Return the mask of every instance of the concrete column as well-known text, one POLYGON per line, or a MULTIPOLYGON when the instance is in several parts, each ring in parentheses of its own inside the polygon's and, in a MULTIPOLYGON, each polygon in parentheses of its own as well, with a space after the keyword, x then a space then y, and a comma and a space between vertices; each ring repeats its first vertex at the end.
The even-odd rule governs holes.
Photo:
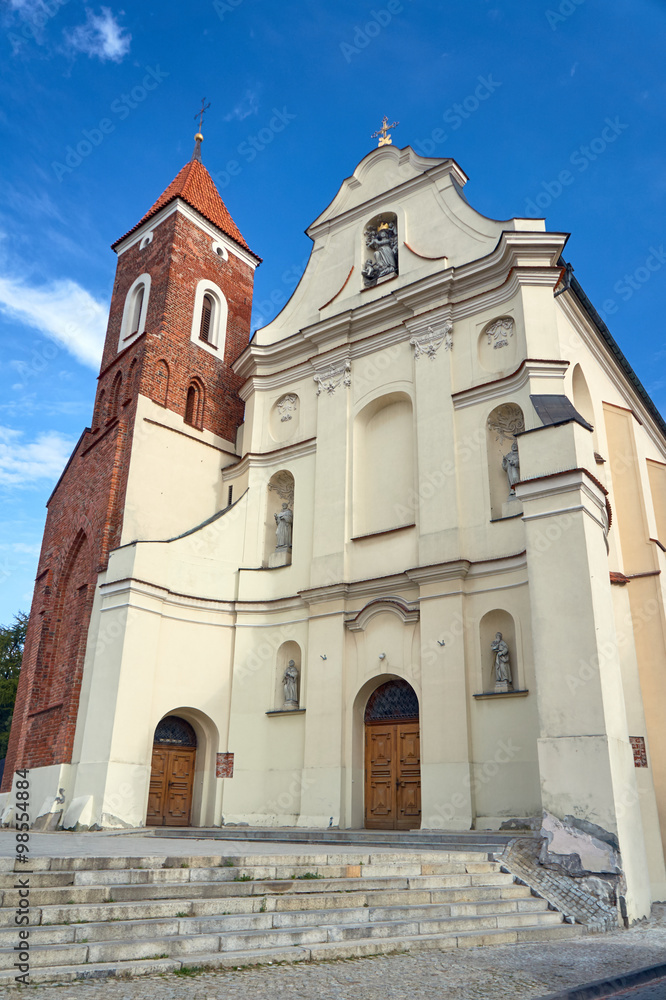
POLYGON ((528 431, 519 437, 521 483, 515 488, 524 510, 540 737, 538 747, 543 807, 561 819, 568 815, 589 821, 618 837, 627 884, 627 909, 630 920, 641 918, 651 911, 648 869, 640 810, 635 807, 638 795, 632 752, 629 740, 610 585, 608 559, 604 535, 607 529, 605 491, 588 470, 593 466, 591 434, 575 422, 528 431))

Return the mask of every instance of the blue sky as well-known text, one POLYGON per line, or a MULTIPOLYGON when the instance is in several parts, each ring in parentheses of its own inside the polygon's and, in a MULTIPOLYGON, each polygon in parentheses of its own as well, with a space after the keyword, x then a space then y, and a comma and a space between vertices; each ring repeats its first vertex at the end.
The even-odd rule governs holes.
POLYGON ((664 293, 666 285, 666 82, 663 72, 666 5, 662 0, 571 0, 472 0, 456 5, 433 0, 310 0, 309 4, 268 0, 164 0, 160 3, 89 5, 73 0, 3 0, 0 13, 2 174, 0 214, 0 624, 29 606, 48 496, 74 444, 90 418, 116 260, 108 245, 139 219, 192 154, 195 112, 203 95, 212 103, 205 122, 203 157, 243 235, 264 261, 255 280, 255 326, 272 319, 295 286, 310 249, 304 231, 375 142, 369 138, 385 114, 400 121, 393 141, 432 156, 453 156, 470 177, 466 196, 479 211, 498 219, 545 213, 549 228, 573 233, 566 250, 578 277, 656 402, 666 412, 664 293), (277 113, 283 128, 270 130, 277 113))

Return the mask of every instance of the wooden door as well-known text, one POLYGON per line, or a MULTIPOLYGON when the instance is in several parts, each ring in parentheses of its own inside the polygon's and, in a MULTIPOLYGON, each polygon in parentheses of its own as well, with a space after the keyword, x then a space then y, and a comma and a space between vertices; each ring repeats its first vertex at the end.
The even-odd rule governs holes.
POLYGON ((419 724, 418 720, 412 721, 366 722, 365 773, 365 827, 369 829, 397 829, 406 830, 420 827, 421 817, 420 749, 419 724))
POLYGON ((196 752, 196 747, 169 746, 164 744, 155 744, 153 748, 151 774, 146 825, 165 826, 188 826, 190 821, 196 752))

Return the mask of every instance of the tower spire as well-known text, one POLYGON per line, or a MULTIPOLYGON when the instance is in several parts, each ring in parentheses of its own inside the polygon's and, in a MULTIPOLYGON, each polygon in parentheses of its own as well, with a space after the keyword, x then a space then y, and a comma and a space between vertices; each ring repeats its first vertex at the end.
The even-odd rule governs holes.
POLYGON ((205 102, 205 98, 203 98, 201 104, 202 105, 198 112, 195 114, 194 118, 199 120, 198 130, 195 136, 195 144, 192 156, 192 160, 197 160, 201 163, 201 143, 204 139, 202 132, 203 117, 210 106, 210 101, 207 105, 205 102))

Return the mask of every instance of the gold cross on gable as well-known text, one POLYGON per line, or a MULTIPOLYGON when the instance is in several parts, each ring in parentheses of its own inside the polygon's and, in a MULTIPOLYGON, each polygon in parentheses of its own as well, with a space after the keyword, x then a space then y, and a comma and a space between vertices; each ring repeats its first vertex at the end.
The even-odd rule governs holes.
POLYGON ((205 113, 210 107, 210 102, 207 104, 205 104, 205 98, 203 98, 201 103, 202 105, 201 109, 194 115, 195 119, 199 118, 199 122, 198 133, 201 134, 202 128, 202 124, 205 113))
POLYGON ((387 116, 384 116, 382 127, 377 131, 371 135, 371 138, 379 138, 378 147, 392 144, 392 138, 388 133, 390 129, 397 127, 400 123, 396 121, 389 125, 387 116))

